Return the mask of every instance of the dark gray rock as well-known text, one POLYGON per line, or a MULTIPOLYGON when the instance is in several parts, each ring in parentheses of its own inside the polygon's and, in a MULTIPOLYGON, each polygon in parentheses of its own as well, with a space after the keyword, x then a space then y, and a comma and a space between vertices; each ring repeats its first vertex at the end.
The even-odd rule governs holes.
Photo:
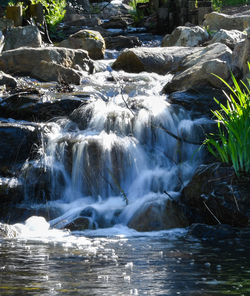
POLYGON ((219 223, 242 227, 248 225, 250 217, 250 177, 242 175, 240 178, 236 177, 232 167, 224 166, 218 163, 207 165, 201 165, 197 170, 189 184, 183 189, 180 201, 186 206, 189 213, 189 219, 190 223, 202 223, 214 225, 219 223))

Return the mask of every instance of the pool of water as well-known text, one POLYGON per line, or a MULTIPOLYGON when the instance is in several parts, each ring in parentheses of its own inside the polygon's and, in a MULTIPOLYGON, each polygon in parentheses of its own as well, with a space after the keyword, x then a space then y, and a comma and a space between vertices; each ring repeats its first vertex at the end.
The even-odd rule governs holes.
POLYGON ((47 295, 60 295, 64 296, 83 295, 180 295, 200 295, 204 296, 217 295, 250 295, 250 273, 249 240, 231 240, 213 241, 197 240, 186 235, 186 230, 180 229, 159 232, 145 233, 138 233, 123 226, 115 228, 75 233, 64 232, 57 230, 60 235, 55 233, 42 238, 24 238, 4 239, 0 240, 0 295, 47 295))

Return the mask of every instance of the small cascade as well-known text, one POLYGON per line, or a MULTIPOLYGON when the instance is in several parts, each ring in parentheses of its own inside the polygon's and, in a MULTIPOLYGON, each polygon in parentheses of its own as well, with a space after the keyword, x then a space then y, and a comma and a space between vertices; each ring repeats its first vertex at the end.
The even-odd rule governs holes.
POLYGON ((161 87, 166 83, 166 77, 150 73, 132 74, 108 71, 86 77, 81 87, 90 95, 89 100, 71 114, 69 118, 61 118, 54 122, 48 123, 44 128, 45 139, 40 151, 41 157, 33 163, 33 166, 25 169, 26 179, 31 181, 27 181, 26 188, 27 199, 37 203, 43 198, 37 196, 37 182, 34 182, 39 172, 40 179, 39 183, 44 185, 43 192, 49 206, 57 208, 61 214, 51 222, 52 226, 63 227, 73 222, 83 224, 85 228, 109 227, 118 223, 127 224, 132 215, 146 202, 164 200, 178 196, 179 192, 190 178, 200 157, 197 151, 197 145, 189 144, 195 141, 199 123, 192 120, 187 112, 180 107, 172 106, 166 101, 166 97, 159 95, 161 87), (189 143, 180 139, 189 139, 189 143))

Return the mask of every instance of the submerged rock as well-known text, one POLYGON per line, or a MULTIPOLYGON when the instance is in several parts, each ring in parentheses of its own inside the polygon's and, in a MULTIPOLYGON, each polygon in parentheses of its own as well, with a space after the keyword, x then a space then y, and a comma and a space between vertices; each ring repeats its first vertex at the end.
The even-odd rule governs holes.
POLYGON ((76 49, 82 49, 88 51, 90 58, 95 59, 103 59, 104 57, 105 50, 106 46, 105 47, 105 42, 102 36, 98 31, 90 30, 80 30, 74 34, 70 35, 68 39, 64 40, 57 45, 60 47, 62 47, 76 49))
POLYGON ((163 47, 174 46, 183 46, 187 47, 188 46, 193 47, 198 46, 203 43, 209 39, 209 35, 206 30, 198 26, 191 27, 179 26, 172 33, 165 36, 164 37, 162 41, 162 45, 163 47))
POLYGON ((55 81, 69 83, 79 84, 81 80, 81 71, 93 72, 93 62, 90 60, 87 52, 83 50, 76 50, 56 47, 38 48, 23 48, 25 47, 3 52, 0 58, 0 70, 12 74, 28 75, 42 81, 55 81))
POLYGON ((174 200, 167 199, 163 201, 151 201, 143 204, 135 213, 132 217, 128 223, 128 226, 137 230, 138 231, 151 231, 169 229, 174 228, 185 227, 189 225, 188 220, 185 213, 184 208, 174 200))

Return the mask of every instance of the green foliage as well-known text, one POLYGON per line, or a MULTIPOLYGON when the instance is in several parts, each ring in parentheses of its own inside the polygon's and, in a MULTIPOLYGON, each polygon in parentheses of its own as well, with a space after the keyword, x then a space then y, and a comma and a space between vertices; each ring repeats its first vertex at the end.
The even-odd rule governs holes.
POLYGON ((232 6, 239 5, 249 4, 249 0, 212 0, 212 5, 214 10, 219 11, 220 11, 222 7, 228 6, 232 6))
POLYGON ((137 24, 141 22, 141 21, 144 17, 144 13, 138 9, 137 8, 137 4, 142 3, 147 3, 150 1, 148 0, 133 0, 129 2, 129 7, 130 5, 133 9, 130 13, 133 19, 135 24, 137 24))
POLYGON ((62 21, 65 15, 66 0, 31 0, 31 3, 34 4, 40 3, 44 6, 45 14, 45 19, 50 31, 55 31, 55 29, 56 25, 62 21))
MULTIPOLYGON (((218 134, 210 134, 204 142, 210 152, 221 161, 230 164, 232 164, 236 174, 238 175, 242 172, 246 173, 250 173, 250 82, 248 78, 247 86, 242 80, 239 84, 232 74, 233 88, 225 81, 221 78, 217 76, 227 87, 230 92, 230 95, 224 92, 227 98, 227 102, 226 105, 221 104, 218 100, 215 99, 216 103, 220 106, 221 110, 212 111, 217 120, 218 134)), ((250 62, 249 65, 249 72, 250 70, 250 62)))

